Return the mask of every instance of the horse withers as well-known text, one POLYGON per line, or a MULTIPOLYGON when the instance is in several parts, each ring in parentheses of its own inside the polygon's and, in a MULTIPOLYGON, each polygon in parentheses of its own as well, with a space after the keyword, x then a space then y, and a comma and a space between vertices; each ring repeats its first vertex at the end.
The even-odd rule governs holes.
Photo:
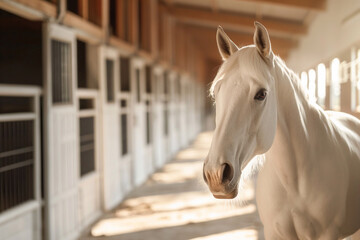
POLYGON ((228 37, 220 26, 217 32, 217 44, 223 62, 212 84, 210 91, 215 100, 216 108, 216 127, 209 153, 205 160, 203 170, 204 179, 215 198, 232 199, 238 195, 239 183, 249 168, 259 165, 256 190, 256 198, 259 214, 264 226, 266 240, 283 239, 308 239, 335 240, 351 235, 360 228, 360 120, 345 113, 325 111, 315 103, 309 100, 305 89, 302 89, 299 78, 272 52, 269 34, 264 26, 257 22, 255 24, 254 45, 245 46, 240 48, 228 37), (259 163, 258 155, 264 155, 266 159, 259 163))

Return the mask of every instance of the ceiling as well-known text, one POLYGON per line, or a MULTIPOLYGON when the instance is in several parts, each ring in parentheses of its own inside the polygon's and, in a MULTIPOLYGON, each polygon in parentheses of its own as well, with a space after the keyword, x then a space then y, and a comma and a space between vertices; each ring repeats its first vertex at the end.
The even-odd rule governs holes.
POLYGON ((233 41, 240 46, 245 45, 252 44, 252 39, 254 28, 254 20, 259 21, 268 29, 271 39, 274 53, 286 59, 290 51, 297 47, 299 38, 307 34, 308 26, 317 13, 325 10, 326 6, 326 0, 162 0, 163 5, 174 18, 178 26, 186 30, 187 34, 192 37, 209 62, 215 62, 220 61, 220 57, 217 51, 215 37, 217 25, 221 25, 233 41))

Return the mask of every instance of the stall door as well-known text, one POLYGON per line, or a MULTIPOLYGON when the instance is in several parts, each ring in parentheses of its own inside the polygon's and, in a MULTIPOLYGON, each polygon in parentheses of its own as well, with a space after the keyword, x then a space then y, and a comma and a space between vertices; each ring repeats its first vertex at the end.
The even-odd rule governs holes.
POLYGON ((162 71, 159 67, 154 69, 153 88, 154 97, 153 100, 153 142, 154 140, 153 147, 153 155, 156 169, 161 167, 165 161, 164 134, 164 130, 163 125, 164 125, 163 102, 163 78, 162 71))
POLYGON ((154 142, 153 135, 155 130, 153 124, 154 118, 153 103, 154 105, 152 79, 153 81, 153 68, 150 64, 145 67, 145 89, 144 93, 143 98, 145 102, 145 159, 144 159, 148 177, 156 168, 156 165, 153 159, 153 148, 154 142))
POLYGON ((44 45, 45 57, 44 61, 46 73, 44 80, 45 91, 44 92, 44 112, 46 116, 44 120, 45 170, 45 213, 46 239, 52 240, 59 239, 71 239, 78 235, 79 218, 78 189, 78 140, 77 103, 75 100, 74 90, 76 89, 75 60, 75 36, 70 30, 55 24, 44 24, 44 45))
POLYGON ((101 71, 100 69, 101 76, 102 110, 102 123, 103 137, 102 141, 103 167, 103 178, 104 200, 104 208, 108 210, 116 206, 121 201, 122 197, 120 169, 120 139, 119 108, 116 96, 116 91, 118 84, 118 65, 118 55, 116 49, 105 47, 101 49, 101 71))
POLYGON ((121 136, 120 140, 121 156, 121 175, 122 189, 124 194, 128 193, 132 188, 134 179, 132 175, 133 171, 132 152, 132 143, 131 138, 132 134, 131 127, 132 116, 131 105, 132 98, 131 91, 131 74, 132 70, 131 65, 131 61, 129 56, 120 56, 120 90, 119 96, 120 114, 120 132, 121 136))
POLYGON ((99 134, 98 91, 94 89, 77 89, 77 96, 79 104, 78 115, 79 130, 78 134, 79 138, 79 161, 80 165, 79 174, 80 179, 79 188, 80 219, 82 229, 88 226, 101 215, 101 205, 100 203, 101 195, 99 159, 99 145, 100 141, 99 134))
POLYGON ((134 170, 134 181, 135 185, 139 185, 145 181, 147 177, 147 166, 145 158, 152 157, 144 155, 145 151, 146 131, 145 127, 146 121, 146 105, 143 100, 144 88, 144 65, 140 59, 133 59, 133 75, 132 79, 133 101, 132 107, 133 111, 133 148, 134 170))

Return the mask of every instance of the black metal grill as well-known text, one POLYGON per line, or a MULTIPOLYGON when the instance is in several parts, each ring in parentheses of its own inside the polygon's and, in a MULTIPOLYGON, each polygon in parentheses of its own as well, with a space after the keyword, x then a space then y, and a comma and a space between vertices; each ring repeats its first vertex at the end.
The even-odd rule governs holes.
POLYGON ((148 109, 146 112, 146 143, 149 144, 151 143, 151 113, 148 109))
POLYGON ((106 74, 107 92, 107 101, 110 102, 114 102, 115 98, 114 89, 114 61, 107 59, 106 62, 106 74))
POLYGON ((127 119, 127 115, 128 114, 124 113, 122 114, 121 115, 121 134, 121 145, 122 155, 126 155, 128 152, 128 126, 127 128, 128 123, 127 119))
POLYGON ((0 122, 0 212, 2 212, 34 198, 34 120, 28 120, 24 121, 0 122))
POLYGON ((152 92, 152 88, 151 84, 152 80, 152 67, 148 65, 147 65, 145 69, 146 69, 146 80, 145 78, 146 82, 146 93, 150 93, 149 94, 152 92))
POLYGON ((52 40, 51 43, 52 68, 52 97, 53 103, 71 103, 72 99, 72 89, 71 82, 72 84, 71 73, 72 69, 71 68, 72 61, 71 60, 71 47, 70 43, 63 42, 56 40, 52 40))
POLYGON ((164 113, 163 111, 164 115, 164 132, 165 136, 168 136, 169 132, 169 114, 168 105, 167 101, 164 101, 164 113))
POLYGON ((141 85, 140 76, 140 70, 138 69, 136 69, 136 90, 137 102, 140 103, 141 99, 141 88, 140 83, 141 85))
POLYGON ((80 119, 80 172, 81 176, 82 176, 95 170, 95 148, 94 127, 94 117, 83 117, 81 118, 80 119))
POLYGON ((131 72, 130 65, 130 59, 127 57, 121 57, 120 60, 120 91, 129 92, 130 92, 130 70, 131 72))

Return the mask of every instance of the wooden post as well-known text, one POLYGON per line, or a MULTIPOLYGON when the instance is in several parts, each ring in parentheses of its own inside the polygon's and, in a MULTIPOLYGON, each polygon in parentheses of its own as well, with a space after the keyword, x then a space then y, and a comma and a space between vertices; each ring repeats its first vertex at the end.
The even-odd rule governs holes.
POLYGON ((80 15, 81 16, 86 20, 88 20, 89 16, 88 11, 88 0, 79 0, 78 3, 79 7, 79 11, 80 15))
POLYGON ((132 0, 128 3, 130 3, 129 10, 130 19, 129 23, 130 27, 129 32, 130 37, 129 38, 131 43, 138 48, 139 44, 139 37, 138 33, 139 29, 138 14, 138 8, 139 0, 132 0))
POLYGON ((102 0, 102 21, 101 19, 103 33, 105 40, 107 43, 109 36, 109 4, 109 0, 102 0))
POLYGON ((159 17, 158 4, 158 0, 150 0, 150 24, 150 35, 151 33, 150 39, 151 55, 155 58, 157 58, 159 54, 158 38, 159 36, 159 17))

